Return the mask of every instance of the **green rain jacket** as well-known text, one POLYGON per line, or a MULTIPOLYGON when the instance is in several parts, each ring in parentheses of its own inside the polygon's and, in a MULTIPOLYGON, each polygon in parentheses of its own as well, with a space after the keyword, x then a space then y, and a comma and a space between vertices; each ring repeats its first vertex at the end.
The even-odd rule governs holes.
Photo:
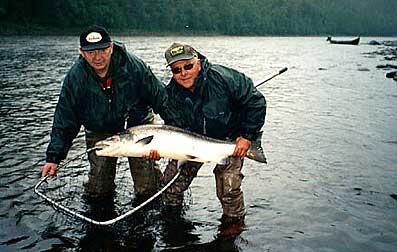
POLYGON ((214 138, 226 140, 236 140, 237 137, 241 136, 251 141, 256 141, 260 131, 265 121, 266 111, 266 102, 265 98, 254 86, 252 80, 236 70, 219 65, 210 63, 203 55, 199 54, 202 66, 201 70, 195 81, 195 88, 193 93, 181 86, 172 78, 167 88, 169 109, 173 111, 173 120, 169 121, 165 119, 165 123, 179 127, 214 138))
POLYGON ((46 162, 58 163, 65 158, 72 144, 72 140, 76 137, 82 125, 89 131, 114 134, 123 130, 126 121, 128 127, 146 123, 153 120, 152 108, 158 113, 165 117, 165 105, 167 96, 164 84, 159 81, 145 63, 134 55, 127 52, 123 44, 115 42, 111 59, 112 71, 112 82, 110 90, 102 90, 89 68, 88 63, 80 56, 65 77, 55 112, 50 142, 46 154, 46 162))

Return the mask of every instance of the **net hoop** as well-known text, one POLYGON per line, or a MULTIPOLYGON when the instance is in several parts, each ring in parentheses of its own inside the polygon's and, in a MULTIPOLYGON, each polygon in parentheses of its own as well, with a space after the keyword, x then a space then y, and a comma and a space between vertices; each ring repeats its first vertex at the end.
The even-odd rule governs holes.
MULTIPOLYGON (((47 180, 49 177, 49 175, 42 177, 34 187, 34 192, 47 202, 51 204, 55 209, 60 210, 64 213, 69 215, 74 218, 96 225, 103 226, 108 226, 114 224, 119 221, 122 220, 131 215, 152 201, 160 195, 166 190, 170 187, 180 174, 181 170, 179 167, 175 176, 160 190, 139 205, 130 210, 123 214, 115 218, 105 221, 99 221, 92 219, 77 212, 57 202, 43 193, 39 189, 44 182, 48 183, 47 180)), ((92 150, 87 151, 82 153, 78 155, 74 158, 62 164, 61 164, 59 168, 68 166, 67 164, 86 154, 92 150)))

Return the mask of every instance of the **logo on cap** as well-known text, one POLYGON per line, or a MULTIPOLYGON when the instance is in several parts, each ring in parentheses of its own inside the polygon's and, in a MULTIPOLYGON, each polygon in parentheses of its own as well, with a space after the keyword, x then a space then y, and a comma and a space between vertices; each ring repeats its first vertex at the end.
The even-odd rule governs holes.
POLYGON ((100 33, 96 32, 93 32, 89 33, 86 37, 87 42, 94 43, 98 42, 102 40, 102 37, 100 33))
POLYGON ((176 47, 170 50, 170 53, 172 57, 174 57, 178 55, 183 54, 185 52, 184 47, 185 46, 179 46, 177 47, 176 47))

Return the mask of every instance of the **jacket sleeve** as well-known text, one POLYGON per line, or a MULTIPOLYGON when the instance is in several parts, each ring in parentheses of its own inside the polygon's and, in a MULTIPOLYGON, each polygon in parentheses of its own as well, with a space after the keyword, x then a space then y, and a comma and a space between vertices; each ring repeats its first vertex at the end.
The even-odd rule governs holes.
POLYGON ((81 125, 79 121, 77 112, 78 108, 77 100, 75 94, 78 92, 73 92, 72 88, 71 88, 73 84, 76 84, 72 77, 68 74, 65 78, 61 91, 58 102, 56 106, 50 140, 46 153, 46 161, 59 164, 61 160, 65 159, 70 148, 73 140, 77 135, 80 129, 81 125))
POLYGON ((243 74, 236 71, 232 70, 233 74, 233 81, 228 84, 234 83, 231 87, 233 99, 236 107, 239 111, 240 115, 240 135, 245 138, 251 141, 255 141, 257 138, 261 129, 265 122, 266 110, 266 100, 264 96, 255 88, 253 83, 251 79, 247 77, 243 74))

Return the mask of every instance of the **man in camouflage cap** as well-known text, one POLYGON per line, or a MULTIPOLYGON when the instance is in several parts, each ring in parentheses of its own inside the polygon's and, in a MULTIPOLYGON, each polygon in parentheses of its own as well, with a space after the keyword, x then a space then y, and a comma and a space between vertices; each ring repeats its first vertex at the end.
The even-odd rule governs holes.
MULTIPOLYGON (((178 116, 171 121, 165 120, 166 123, 217 139, 235 141, 236 145, 233 155, 226 164, 217 164, 214 170, 216 185, 217 196, 221 203, 223 209, 221 233, 230 232, 228 228, 223 229, 224 225, 236 225, 240 227, 244 225, 245 208, 241 185, 243 178, 242 169, 244 158, 252 142, 261 136, 260 131, 264 124, 266 112, 266 99, 254 86, 252 80, 236 70, 220 65, 212 64, 201 54, 189 45, 180 43, 173 43, 165 52, 166 61, 172 72, 172 79, 166 88, 168 95, 168 103, 169 109, 174 111, 178 116)), ((163 203, 169 207, 181 207, 183 200, 183 194, 188 188, 203 163, 188 162, 181 170, 181 174, 171 187, 163 193, 163 203)), ((177 172, 177 163, 174 159, 164 171, 163 184, 167 183, 177 172)))

